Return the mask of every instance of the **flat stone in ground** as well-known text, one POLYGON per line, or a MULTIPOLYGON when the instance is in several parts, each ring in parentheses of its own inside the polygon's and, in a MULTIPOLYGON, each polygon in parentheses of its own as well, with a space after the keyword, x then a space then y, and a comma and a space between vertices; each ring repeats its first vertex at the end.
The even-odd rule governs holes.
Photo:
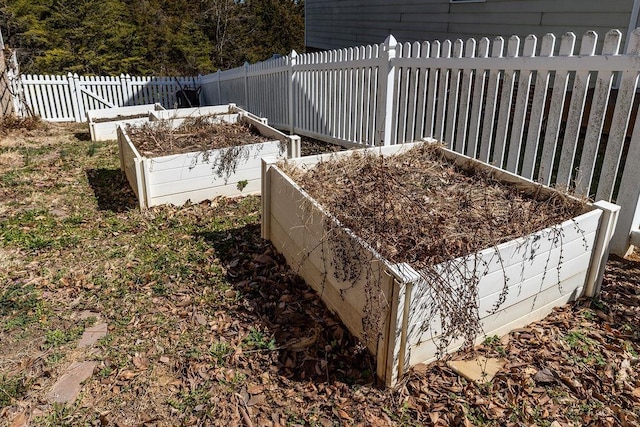
POLYGON ((81 390, 81 383, 91 376, 98 362, 90 361, 88 362, 75 362, 68 367, 66 371, 58 380, 54 385, 49 393, 47 393, 46 398, 52 403, 66 403, 75 401, 81 390))
POLYGON ((108 327, 107 323, 99 323, 92 326, 93 327, 86 328, 83 334, 78 343, 78 348, 88 347, 92 345, 96 342, 101 338, 107 335, 108 327))
POLYGON ((488 358, 481 356, 471 360, 466 360, 450 361, 446 364, 458 374, 471 381, 478 383, 490 382, 496 374, 505 366, 506 361, 502 359, 488 358))

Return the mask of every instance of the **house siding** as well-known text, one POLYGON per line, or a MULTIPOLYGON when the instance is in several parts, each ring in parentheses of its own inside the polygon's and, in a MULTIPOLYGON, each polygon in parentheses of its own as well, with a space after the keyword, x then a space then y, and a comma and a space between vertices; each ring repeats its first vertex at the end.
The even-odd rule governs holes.
POLYGON ((588 30, 594 30, 602 36, 612 28, 619 28, 626 36, 634 0, 489 0, 485 2, 451 3, 447 0, 402 0, 395 2, 384 0, 306 0, 306 46, 313 49, 333 49, 351 46, 381 43, 389 34, 393 34, 399 42, 433 40, 458 39, 518 35, 523 37, 531 33, 539 37, 547 33, 562 34, 572 30, 578 37, 588 30))

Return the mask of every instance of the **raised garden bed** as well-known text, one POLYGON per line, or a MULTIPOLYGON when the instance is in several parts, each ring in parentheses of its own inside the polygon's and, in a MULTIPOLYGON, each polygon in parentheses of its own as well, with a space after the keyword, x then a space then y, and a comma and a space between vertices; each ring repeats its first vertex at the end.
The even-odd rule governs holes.
POLYGON ((555 307, 586 294, 593 295, 599 286, 618 207, 606 202, 584 203, 527 180, 442 148, 417 143, 371 149, 365 154, 360 150, 300 158, 281 163, 272 158, 263 161, 262 237, 271 241, 287 260, 377 359, 377 375, 389 386, 411 367, 492 335, 501 335, 546 316, 555 307), (432 179, 422 181, 415 160, 426 154, 437 156, 437 163, 418 163, 432 179), (296 182, 304 182, 305 174, 311 174, 309 187, 324 201, 320 203, 296 182), (408 223, 409 233, 394 235, 398 218, 408 223), (393 168, 382 158, 403 153, 393 168), (537 228, 538 215, 551 222, 537 228), (321 167, 332 174, 313 173, 321 167), (504 200, 492 200, 499 192, 504 200))
POLYGON ((274 156, 282 158, 299 156, 301 138, 284 134, 245 113, 241 112, 216 116, 202 116, 185 121, 163 120, 150 122, 142 126, 119 126, 117 136, 121 163, 121 167, 136 195, 141 209, 163 204, 181 205, 189 201, 196 203, 216 197, 258 193, 261 188, 261 156, 274 156))
POLYGON ((92 141, 98 141, 115 140, 117 137, 117 127, 119 123, 133 125, 142 124, 148 122, 150 112, 164 110, 164 106, 157 104, 148 104, 124 107, 110 108, 94 110, 89 110, 86 112, 92 141))

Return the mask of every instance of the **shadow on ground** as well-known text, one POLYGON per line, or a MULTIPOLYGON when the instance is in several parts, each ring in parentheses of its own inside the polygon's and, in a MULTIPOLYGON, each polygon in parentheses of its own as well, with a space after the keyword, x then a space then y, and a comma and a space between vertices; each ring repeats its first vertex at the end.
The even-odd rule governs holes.
POLYGON ((125 177, 119 169, 107 169, 101 168, 99 169, 90 169, 86 170, 87 179, 93 191, 97 201, 99 210, 117 212, 124 212, 138 207, 138 203, 135 194, 131 189, 125 177))
POLYGON ((80 141, 91 141, 91 136, 90 132, 86 131, 84 132, 75 132, 74 135, 75 138, 80 141))
POLYGON ((328 311, 318 296, 286 263, 284 257, 275 250, 271 243, 260 238, 260 224, 253 224, 242 227, 218 232, 208 232, 197 234, 213 247, 226 270, 227 279, 242 298, 243 311, 263 329, 273 334, 279 353, 280 372, 284 372, 285 376, 294 380, 311 380, 319 382, 340 381, 351 384, 369 384, 374 381, 375 361, 361 345, 348 331, 336 316, 328 311))

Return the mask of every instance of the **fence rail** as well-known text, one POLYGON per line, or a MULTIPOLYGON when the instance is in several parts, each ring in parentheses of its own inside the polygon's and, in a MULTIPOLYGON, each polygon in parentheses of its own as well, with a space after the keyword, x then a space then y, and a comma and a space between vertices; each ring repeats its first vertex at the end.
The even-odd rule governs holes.
POLYGON ((346 145, 388 145, 432 137, 445 142, 451 149, 545 184, 570 189, 579 195, 616 202, 622 206, 617 232, 611 246, 614 253, 623 254, 628 250, 630 238, 640 227, 640 124, 636 121, 639 99, 637 95, 640 69, 640 29, 631 34, 626 51, 621 52, 622 35, 617 29, 605 34, 601 52, 596 53, 598 34, 589 30, 576 51, 576 35, 568 32, 558 40, 551 33, 538 40, 535 36, 503 38, 398 44, 391 35, 383 44, 299 55, 294 51, 289 56, 204 76, 202 80, 204 103, 211 104, 234 102, 259 115, 268 117, 273 125, 300 134, 346 145))
POLYGON ((80 76, 70 73, 66 75, 24 75, 11 79, 12 91, 17 95, 14 99, 15 110, 21 115, 37 115, 48 121, 74 121, 81 122, 86 120, 86 110, 146 104, 159 103, 168 108, 172 108, 176 102, 176 92, 182 88, 199 86, 199 78, 183 77, 152 77, 121 75, 117 76, 80 76))

